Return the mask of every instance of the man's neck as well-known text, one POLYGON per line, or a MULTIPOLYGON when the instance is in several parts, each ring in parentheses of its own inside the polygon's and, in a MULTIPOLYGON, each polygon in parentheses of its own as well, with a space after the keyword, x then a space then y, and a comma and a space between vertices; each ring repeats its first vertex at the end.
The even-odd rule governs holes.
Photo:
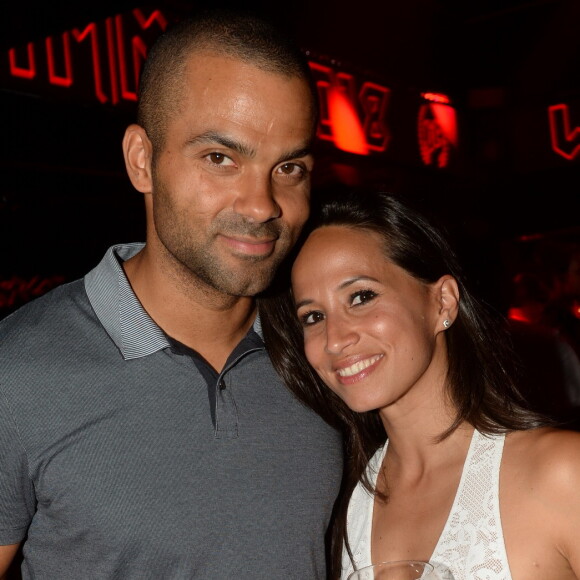
POLYGON ((135 294, 148 314, 163 331, 171 337, 193 349, 218 371, 222 369, 234 348, 246 334, 254 322, 256 314, 255 303, 252 297, 234 297, 223 294, 194 279, 186 281, 182 278, 174 279, 151 264, 145 252, 142 251, 122 265, 135 294))

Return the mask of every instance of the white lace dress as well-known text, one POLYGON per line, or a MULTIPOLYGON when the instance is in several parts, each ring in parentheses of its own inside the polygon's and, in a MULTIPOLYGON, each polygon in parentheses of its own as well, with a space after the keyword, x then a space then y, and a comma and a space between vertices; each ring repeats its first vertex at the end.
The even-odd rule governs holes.
MULTIPOLYGON (((505 436, 486 436, 474 431, 453 505, 443 531, 429 561, 437 568, 438 563, 445 565, 452 571, 456 580, 512 580, 504 542, 499 509, 499 474, 505 436)), ((347 522, 348 538, 357 569, 371 564, 371 538, 374 497, 359 483, 354 491, 348 507, 347 522)), ((387 443, 377 451, 367 466, 370 481, 374 486, 388 447, 387 443)), ((344 549, 342 560, 342 579, 346 579, 354 570, 348 554, 344 549)))

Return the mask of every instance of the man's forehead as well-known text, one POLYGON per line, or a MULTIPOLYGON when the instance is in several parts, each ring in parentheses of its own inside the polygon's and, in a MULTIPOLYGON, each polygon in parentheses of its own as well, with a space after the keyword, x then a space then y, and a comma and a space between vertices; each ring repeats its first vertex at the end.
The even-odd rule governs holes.
MULTIPOLYGON (((226 54, 203 51, 194 51, 188 58, 185 73, 182 77, 181 97, 206 100, 211 100, 218 97, 237 101, 241 105, 245 99, 253 100, 260 97, 268 101, 272 98, 280 100, 279 106, 295 106, 307 113, 314 114, 314 99, 309 85, 306 79, 298 75, 289 75, 262 67, 251 61, 226 54)), ((219 110, 220 104, 217 99, 211 105, 219 110)))
POLYGON ((195 49, 189 52, 185 59, 185 68, 194 73, 200 69, 210 68, 214 72, 227 71, 234 72, 242 70, 252 70, 260 74, 288 80, 291 79, 298 79, 307 84, 307 80, 297 71, 293 72, 289 69, 282 71, 280 67, 276 66, 274 62, 262 57, 252 57, 233 51, 224 50, 223 47, 210 45, 195 49))

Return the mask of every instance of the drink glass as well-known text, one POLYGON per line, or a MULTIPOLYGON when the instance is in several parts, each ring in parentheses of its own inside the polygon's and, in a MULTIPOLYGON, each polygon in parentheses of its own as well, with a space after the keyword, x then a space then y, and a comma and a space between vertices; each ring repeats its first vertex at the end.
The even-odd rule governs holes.
POLYGON ((347 580, 454 580, 451 572, 446 570, 444 575, 440 575, 430 563, 422 561, 408 560, 402 561, 393 561, 380 563, 362 568, 352 573, 347 580))

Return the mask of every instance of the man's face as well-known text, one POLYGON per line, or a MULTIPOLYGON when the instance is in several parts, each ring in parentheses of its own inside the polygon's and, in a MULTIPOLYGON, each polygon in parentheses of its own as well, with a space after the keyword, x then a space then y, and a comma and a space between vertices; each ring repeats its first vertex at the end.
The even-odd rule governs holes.
POLYGON ((153 184, 152 199, 153 230, 147 234, 156 236, 166 250, 165 255, 192 273, 204 284, 222 293, 234 296, 252 296, 268 287, 276 268, 295 242, 308 215, 310 178, 313 163, 309 150, 312 137, 313 106, 308 86, 304 80, 261 70, 240 60, 207 53, 195 53, 189 58, 183 90, 177 99, 178 108, 167 123, 162 151, 154 151, 152 173, 153 184))

